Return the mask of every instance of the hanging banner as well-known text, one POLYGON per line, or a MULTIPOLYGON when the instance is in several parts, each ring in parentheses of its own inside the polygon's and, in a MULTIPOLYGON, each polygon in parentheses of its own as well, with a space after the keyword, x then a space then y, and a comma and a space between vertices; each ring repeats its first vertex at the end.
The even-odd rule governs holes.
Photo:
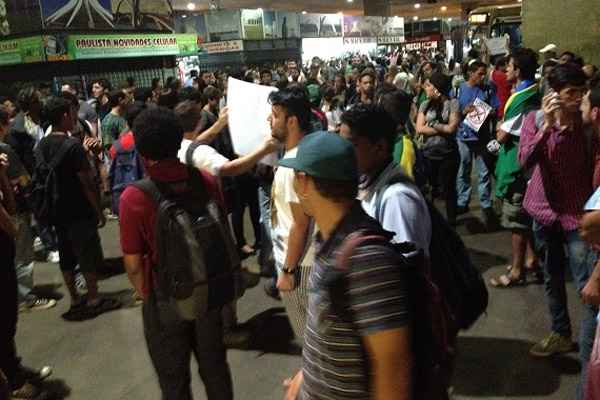
POLYGON ((44 62, 44 50, 42 36, 35 36, 33 37, 0 41, 0 66, 13 65, 25 63, 44 62))
POLYGON ((209 41, 213 42, 242 39, 241 28, 240 11, 233 11, 222 10, 218 11, 214 11, 206 13, 205 16, 207 28, 209 35, 209 41))
POLYGON ((204 53, 211 54, 217 54, 235 52, 240 52, 244 50, 244 42, 241 40, 234 40, 232 41, 215 42, 205 43, 201 45, 200 51, 204 53))
POLYGON ((300 17, 300 31, 301 37, 305 38, 328 37, 342 37, 342 19, 340 15, 334 14, 302 14, 300 17))
POLYGON ((274 39, 279 37, 278 34, 277 16, 275 11, 268 11, 264 10, 263 13, 263 23, 264 39, 274 39))
POLYGON ((344 16, 344 38, 376 38, 375 41, 380 44, 386 44, 401 43, 405 41, 404 30, 404 19, 400 17, 344 16))
POLYGON ((5 36, 25 33, 40 32, 42 29, 42 19, 39 0, 0 0, 0 37, 5 36))
POLYGON ((180 55, 178 56, 193 55, 198 53, 197 36, 192 34, 181 34, 169 35, 153 34, 145 35, 141 34, 137 35, 110 35, 72 35, 68 37, 68 45, 69 59, 77 60, 85 59, 120 58, 180 55))
POLYGON ((260 40, 264 39, 263 20, 263 10, 261 9, 251 10, 247 9, 243 9, 241 12, 241 19, 243 34, 243 38, 249 40, 260 40))

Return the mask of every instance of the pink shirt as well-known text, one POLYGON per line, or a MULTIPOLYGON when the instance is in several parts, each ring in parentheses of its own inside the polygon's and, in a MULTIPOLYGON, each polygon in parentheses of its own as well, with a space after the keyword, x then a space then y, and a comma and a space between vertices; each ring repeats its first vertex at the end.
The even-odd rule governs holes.
POLYGON ((593 169, 591 157, 595 160, 596 147, 595 143, 590 150, 586 149, 587 141, 583 131, 575 131, 563 130, 556 126, 547 130, 537 129, 535 119, 536 113, 532 112, 526 118, 522 126, 519 150, 519 162, 524 170, 532 171, 524 201, 524 208, 537 222, 547 227, 558 222, 565 231, 572 231, 578 228, 584 205, 592 193, 592 179, 593 169))

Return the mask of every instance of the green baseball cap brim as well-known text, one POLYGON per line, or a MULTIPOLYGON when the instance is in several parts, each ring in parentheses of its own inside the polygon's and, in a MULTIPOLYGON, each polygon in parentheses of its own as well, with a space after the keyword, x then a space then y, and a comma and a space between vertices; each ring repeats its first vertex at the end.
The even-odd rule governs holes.
POLYGON ((319 131, 306 136, 298 145, 297 156, 294 158, 284 158, 279 161, 279 166, 290 168, 296 171, 303 172, 310 176, 323 179, 343 181, 358 181, 358 170, 355 152, 352 144, 347 140, 336 134, 323 131, 319 131))

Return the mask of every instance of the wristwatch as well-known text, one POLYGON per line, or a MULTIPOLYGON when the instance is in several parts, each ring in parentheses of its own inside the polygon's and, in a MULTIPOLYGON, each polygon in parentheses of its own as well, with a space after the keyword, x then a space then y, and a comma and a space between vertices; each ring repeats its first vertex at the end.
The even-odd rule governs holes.
POLYGON ((296 272, 296 268, 292 267, 283 267, 282 270, 283 273, 290 275, 294 275, 296 272))

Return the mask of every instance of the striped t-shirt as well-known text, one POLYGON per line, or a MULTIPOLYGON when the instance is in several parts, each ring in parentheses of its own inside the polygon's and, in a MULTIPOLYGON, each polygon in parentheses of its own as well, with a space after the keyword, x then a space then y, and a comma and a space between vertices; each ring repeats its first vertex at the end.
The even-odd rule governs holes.
POLYGON ((373 396, 370 389, 370 369, 367 352, 362 338, 380 332, 408 326, 411 320, 406 282, 400 260, 393 249, 379 245, 362 245, 357 247, 348 261, 347 269, 341 270, 336 264, 336 258, 346 237, 360 229, 381 231, 380 225, 366 214, 358 202, 336 229, 327 242, 323 243, 316 257, 309 284, 309 306, 303 353, 303 382, 300 399, 306 400, 369 399, 373 396))

